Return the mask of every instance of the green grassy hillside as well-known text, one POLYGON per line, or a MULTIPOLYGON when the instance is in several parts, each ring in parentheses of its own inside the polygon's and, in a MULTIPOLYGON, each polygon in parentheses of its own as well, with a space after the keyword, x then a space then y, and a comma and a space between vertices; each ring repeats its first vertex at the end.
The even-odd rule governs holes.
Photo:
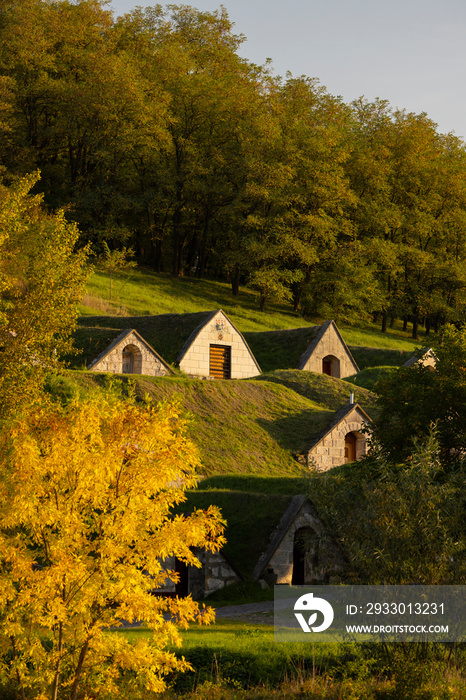
MULTIPOLYGON (((252 334, 279 330, 303 329, 305 342, 306 327, 322 323, 325 319, 306 320, 285 304, 269 304, 263 313, 258 310, 257 295, 254 291, 243 287, 238 297, 233 296, 229 285, 224 282, 191 278, 173 278, 166 274, 157 274, 149 270, 137 269, 127 273, 113 275, 112 288, 112 298, 110 299, 110 279, 107 273, 95 272, 88 283, 86 294, 80 307, 80 313, 87 317, 100 316, 100 320, 87 318, 86 326, 101 327, 104 317, 114 317, 113 323, 105 322, 108 328, 127 328, 134 317, 174 314, 192 314, 222 308, 243 334, 251 334, 247 339, 254 343, 252 334)), ((401 330, 401 322, 396 324, 385 333, 381 333, 378 326, 371 324, 361 324, 357 327, 338 324, 347 345, 368 348, 381 348, 411 352, 419 345, 401 330)), ((259 347, 262 342, 277 341, 278 346, 288 346, 301 336, 291 333, 291 338, 285 337, 256 339, 255 352, 265 358, 267 354, 266 348, 259 347)), ((279 368, 268 364, 267 359, 262 359, 264 371, 279 368)), ((286 369, 296 367, 290 359, 287 365, 280 367, 286 369)), ((390 365, 392 361, 384 361, 377 364, 390 365)), ((294 349, 295 357, 300 352, 294 349)), ((163 354, 156 345, 155 349, 163 354)))
POLYGON ((263 313, 258 311, 257 293, 250 289, 242 288, 239 297, 232 296, 230 285, 224 282, 204 279, 200 280, 193 277, 174 278, 166 274, 157 274, 148 270, 138 269, 130 272, 113 275, 112 288, 112 298, 110 299, 110 279, 108 274, 96 271, 90 278, 85 295, 79 309, 82 316, 141 316, 171 314, 189 314, 221 308, 242 331, 260 331, 305 326, 309 324, 288 306, 281 304, 269 304, 263 313))
MULTIPOLYGON (((136 394, 140 396, 147 395, 158 401, 177 395, 184 410, 191 418, 191 436, 200 449, 203 464, 202 471, 205 476, 224 474, 267 476, 301 476, 303 468, 294 455, 304 452, 315 437, 329 424, 336 409, 348 402, 351 386, 347 382, 322 375, 300 372, 284 372, 254 380, 227 380, 207 381, 177 377, 158 378, 138 376, 117 378, 102 374, 70 371, 67 380, 87 391, 94 386, 118 385, 123 393, 129 382, 134 382, 136 394)), ((354 387, 356 398, 370 414, 375 397, 367 390, 354 387)), ((64 389, 55 387, 55 393, 64 389)))
POLYGON ((278 524, 291 499, 291 495, 229 490, 205 490, 201 489, 189 493, 187 503, 183 504, 177 509, 186 513, 198 508, 204 509, 213 504, 218 506, 227 522, 226 536, 227 542, 222 551, 235 568, 246 580, 251 579, 253 570, 261 554, 266 550, 271 536, 278 524))

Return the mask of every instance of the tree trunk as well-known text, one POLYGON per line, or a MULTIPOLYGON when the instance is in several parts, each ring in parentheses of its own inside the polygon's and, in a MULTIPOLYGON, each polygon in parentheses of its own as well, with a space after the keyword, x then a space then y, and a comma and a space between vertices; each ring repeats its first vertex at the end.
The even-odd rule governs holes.
POLYGON ((231 274, 232 295, 237 296, 239 295, 240 275, 240 269, 239 265, 236 265, 234 270, 231 274))
POLYGON ((386 332, 387 328, 387 312, 385 311, 383 311, 382 316, 382 321, 381 330, 382 332, 386 332))
POLYGON ((162 245, 162 241, 157 238, 153 244, 154 256, 154 270, 158 273, 163 272, 163 266, 162 245))
POLYGON ((79 685, 81 679, 84 663, 85 658, 88 648, 90 639, 87 639, 81 649, 79 657, 73 684, 71 692, 71 700, 77 700, 78 691, 79 685))
POLYGON ((418 339, 419 316, 419 313, 417 309, 416 309, 414 313, 413 320, 412 334, 412 338, 416 340, 418 339))

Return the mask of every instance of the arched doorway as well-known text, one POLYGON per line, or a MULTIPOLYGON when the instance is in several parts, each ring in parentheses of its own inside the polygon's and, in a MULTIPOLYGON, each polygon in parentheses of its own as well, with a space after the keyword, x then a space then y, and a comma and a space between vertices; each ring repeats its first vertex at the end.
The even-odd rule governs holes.
POLYGON ((312 581, 317 564, 318 550, 318 540, 316 532, 311 527, 303 527, 295 531, 293 545, 293 560, 292 585, 302 585, 312 581))
POLYGON ((179 581, 175 585, 175 594, 180 597, 185 597, 188 595, 189 585, 189 576, 188 565, 183 561, 175 557, 175 570, 179 577, 179 581))
POLYGON ((322 373, 326 374, 333 377, 340 378, 340 362, 338 358, 332 355, 327 355, 329 356, 324 357, 322 361, 322 373))
POLYGON ((344 449, 345 463, 354 462, 357 458, 357 453, 356 449, 357 443, 357 436, 352 431, 345 436, 345 444, 344 449))
POLYGON ((122 353, 122 374, 128 374, 135 373, 140 374, 142 370, 142 356, 141 352, 137 346, 131 344, 124 347, 122 353))

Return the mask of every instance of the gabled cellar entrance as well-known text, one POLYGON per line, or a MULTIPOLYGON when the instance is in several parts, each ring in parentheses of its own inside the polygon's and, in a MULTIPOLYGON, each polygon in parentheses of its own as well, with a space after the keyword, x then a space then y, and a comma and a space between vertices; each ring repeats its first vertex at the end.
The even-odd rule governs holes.
POLYGON ((367 449, 365 435, 361 432, 357 431, 353 431, 345 434, 344 455, 345 463, 353 462, 362 458, 366 453, 367 449))
POLYGON ((209 370, 209 375, 219 379, 231 379, 231 347, 223 345, 210 345, 209 370))

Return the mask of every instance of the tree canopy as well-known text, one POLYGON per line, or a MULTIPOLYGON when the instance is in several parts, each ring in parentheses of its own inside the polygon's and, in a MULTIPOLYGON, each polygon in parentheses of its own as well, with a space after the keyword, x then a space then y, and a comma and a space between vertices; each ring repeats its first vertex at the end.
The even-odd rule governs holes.
POLYGON ((103 0, 4 1, 0 9, 0 165, 7 177, 41 169, 41 179, 34 190, 43 192, 45 205, 52 209, 67 206, 66 220, 79 223, 82 241, 91 241, 97 258, 107 244, 111 251, 133 248, 138 262, 174 274, 216 275, 231 280, 233 295, 246 283, 257 289, 260 309, 273 299, 288 302, 301 313, 352 321, 372 315, 381 320, 383 331, 395 317, 411 323, 414 338, 423 323, 427 330, 464 319, 465 304, 466 158, 464 143, 452 134, 442 135, 427 115, 392 109, 386 101, 360 99, 347 106, 311 77, 275 76, 270 62, 258 67, 238 55, 244 36, 237 35, 225 9, 204 13, 186 5, 158 5, 115 17, 103 0))
POLYGON ((49 215, 43 208, 41 195, 30 195, 30 190, 38 180, 37 174, 16 181, 9 187, 0 184, 0 389, 4 419, 14 407, 30 400, 36 393, 46 372, 55 367, 61 354, 70 350, 72 332, 77 320, 77 304, 82 295, 87 274, 86 265, 87 249, 74 250, 79 236, 76 224, 66 221, 64 211, 49 215))
POLYGON ((223 543, 223 523, 215 507, 186 516, 171 514, 171 508, 185 500, 184 491, 196 484, 197 451, 185 435, 185 423, 175 402, 158 407, 118 399, 111 392, 104 397, 69 402, 66 406, 39 404, 23 412, 22 417, 8 423, 0 434, 0 677, 6 686, 13 685, 23 698, 76 699, 104 694, 132 698, 147 697, 147 691, 160 692, 164 687, 164 679, 170 671, 189 667, 166 647, 180 644, 179 626, 185 626, 189 620, 210 621, 211 612, 200 608, 190 597, 182 599, 153 596, 152 591, 162 586, 167 578, 176 582, 178 575, 166 559, 170 556, 195 566, 200 565, 192 549, 198 547, 215 552, 223 543), (110 634, 109 629, 120 626, 123 619, 131 623, 142 619, 153 634, 133 644, 124 635, 110 634))

